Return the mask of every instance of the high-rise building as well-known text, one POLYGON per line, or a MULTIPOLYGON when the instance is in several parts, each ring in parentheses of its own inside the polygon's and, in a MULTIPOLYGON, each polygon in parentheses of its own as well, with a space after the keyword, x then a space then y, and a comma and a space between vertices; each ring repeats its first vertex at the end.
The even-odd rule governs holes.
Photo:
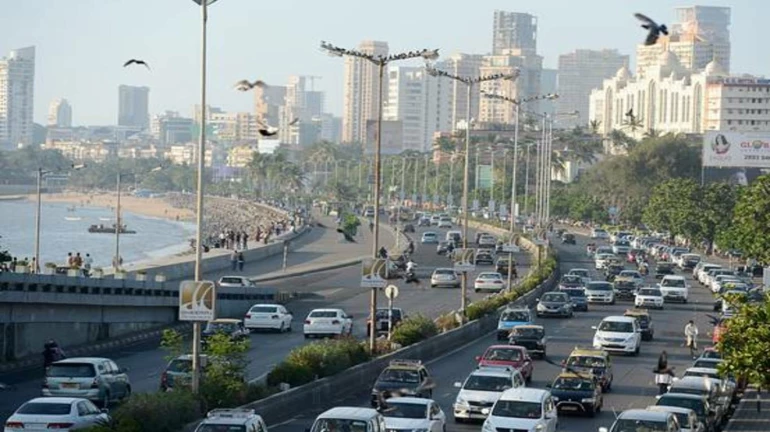
POLYGON ((56 99, 49 105, 48 122, 48 127, 71 128, 72 126, 72 108, 66 99, 56 99))
POLYGON ((257 87, 253 90, 255 95, 255 113, 257 117, 271 126, 277 127, 280 120, 280 111, 284 105, 284 101, 287 92, 287 88, 283 86, 270 86, 268 87, 257 87))
POLYGON ((424 68, 410 67, 393 67, 388 70, 388 86, 387 101, 384 113, 384 119, 390 121, 401 121, 403 128, 403 150, 427 151, 431 148, 434 133, 451 130, 449 118, 449 94, 445 79, 434 79, 425 72, 424 68))
MULTIPOLYGON (((557 93, 558 70, 554 69, 542 69, 540 84, 540 94, 544 95, 547 94, 553 94, 557 93)), ((547 100, 543 100, 540 107, 543 112, 552 115, 556 110, 556 105, 553 101, 547 100)), ((557 127, 563 127, 560 123, 557 127)), ((558 125, 554 125, 555 128, 558 125)))
POLYGON ((601 86, 605 79, 613 77, 620 68, 629 64, 629 56, 620 54, 616 49, 591 50, 585 49, 578 49, 573 52, 560 55, 558 61, 558 90, 559 98, 556 102, 559 112, 566 112, 579 111, 576 116, 565 117, 559 120, 560 125, 570 127, 578 125, 587 125, 589 116, 589 101, 592 90, 601 86))
MULTIPOLYGON (((345 57, 342 142, 367 142, 367 121, 377 119, 380 101, 378 66, 365 59, 354 57, 345 57)), ((372 41, 362 41, 358 47, 358 51, 376 56, 380 55, 385 56, 389 53, 388 42, 372 41)))
POLYGON ((537 44, 537 17, 527 13, 508 12, 497 10, 494 12, 493 35, 493 44, 492 55, 504 55, 506 50, 520 50, 524 53, 531 54, 536 52, 537 44))
POLYGON ((279 140, 283 143, 293 145, 309 145, 317 141, 319 132, 317 126, 310 126, 313 120, 320 117, 324 109, 324 92, 307 89, 308 80, 313 80, 318 77, 290 76, 287 85, 283 104, 279 116, 279 140), (299 123, 291 124, 295 119, 299 119, 299 123))
MULTIPOLYGON (((480 90, 489 93, 501 95, 511 98, 520 99, 541 95, 542 57, 532 52, 525 53, 518 50, 506 50, 503 55, 489 56, 484 57, 484 64, 479 71, 482 76, 498 74, 512 74, 519 69, 519 77, 515 80, 503 80, 485 81, 480 84, 480 90)), ((513 123, 515 116, 515 106, 509 102, 481 97, 478 120, 483 123, 496 123, 509 124, 513 123)), ((542 111, 539 101, 533 101, 527 104, 527 109, 538 112, 542 111)))
POLYGON ((4 145, 12 147, 31 145, 33 141, 34 76, 35 72, 35 47, 27 47, 11 51, 9 56, 0 60, 0 148, 4 145))
POLYGON ((643 73, 652 66, 656 66, 664 51, 670 51, 674 53, 683 67, 694 72, 701 71, 713 60, 720 64, 729 74, 731 49, 729 27, 731 23, 731 9, 727 7, 692 6, 675 8, 678 21, 670 26, 670 35, 666 37, 661 37, 655 45, 647 46, 641 45, 637 46, 636 74, 643 73))
POLYGON ((336 117, 330 113, 323 113, 318 120, 320 123, 320 134, 319 139, 334 143, 338 143, 341 141, 342 127, 342 117, 336 117))
MULTIPOLYGON (((452 131, 456 130, 459 124, 464 124, 466 120, 468 97, 467 86, 457 81, 439 77, 432 80, 437 81, 444 81, 439 84, 447 89, 448 97, 448 120, 452 131)), ((480 73, 480 68, 483 63, 484 55, 456 53, 451 55, 445 60, 436 63, 436 68, 457 76, 472 77, 477 77, 480 73)), ((479 95, 478 91, 471 92, 471 118, 478 118, 479 100, 479 95)))
POLYGON ((151 130, 154 137, 159 141, 161 145, 167 146, 188 143, 198 138, 193 136, 194 124, 194 119, 181 117, 178 112, 167 111, 163 114, 153 116, 151 124, 151 130))
POLYGON ((119 88, 119 98, 118 121, 118 126, 125 126, 138 127, 144 129, 149 129, 149 87, 140 87, 121 85, 119 88))

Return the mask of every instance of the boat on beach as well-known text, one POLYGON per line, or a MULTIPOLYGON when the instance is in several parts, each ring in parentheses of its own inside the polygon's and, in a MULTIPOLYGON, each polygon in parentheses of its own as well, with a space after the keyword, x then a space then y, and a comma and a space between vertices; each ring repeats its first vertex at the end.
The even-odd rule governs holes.
MULTIPOLYGON (((97 225, 91 225, 88 229, 88 233, 102 233, 115 234, 117 229, 116 224, 112 224, 112 226, 105 226, 102 224, 97 225)), ((125 224, 120 227, 120 234, 136 234, 136 230, 129 230, 125 224)))

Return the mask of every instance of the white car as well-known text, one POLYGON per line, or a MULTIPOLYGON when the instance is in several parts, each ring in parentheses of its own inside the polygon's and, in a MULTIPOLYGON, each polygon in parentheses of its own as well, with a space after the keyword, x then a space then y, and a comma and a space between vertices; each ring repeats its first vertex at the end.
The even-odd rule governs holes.
POLYGON ((427 231, 422 234, 421 241, 422 244, 434 244, 439 242, 438 236, 436 232, 431 231, 427 231))
POLYGON ((660 289, 666 302, 677 301, 684 303, 687 303, 689 294, 689 284, 687 284, 683 276, 665 275, 659 284, 660 289))
POLYGON ((608 316, 597 326, 591 326, 595 331, 593 342, 594 349, 603 349, 609 352, 618 352, 638 355, 640 350, 641 342, 641 331, 638 320, 634 317, 622 316, 608 316))
POLYGON ((484 248, 495 247, 497 244, 497 240, 494 236, 490 235, 483 235, 479 237, 478 244, 479 248, 484 248))
POLYGON ((638 308, 650 308, 663 309, 664 305, 664 299, 660 289, 653 287, 643 287, 638 289, 635 295, 634 306, 638 308))
POLYGON ((701 266, 698 270, 695 276, 699 283, 704 284, 705 277, 709 271, 723 268, 722 266, 717 264, 712 264, 706 263, 701 266))
POLYGON ((487 291, 493 291, 497 292, 502 291, 505 287, 505 283, 501 274, 496 272, 484 272, 479 274, 476 278, 474 282, 474 292, 487 291))
POLYGON ((246 314, 243 321, 244 325, 247 329, 272 329, 280 332, 291 331, 293 316, 283 305, 273 304, 257 304, 252 306, 246 314))
POLYGON ((647 411, 663 412, 672 414, 676 416, 680 428, 678 432, 705 432, 705 428, 702 422, 698 418, 694 410, 688 408, 668 406, 661 406, 653 405, 646 408, 647 411))
POLYGON ((732 275, 719 275, 713 279, 710 288, 713 293, 717 294, 725 290, 724 289, 732 284, 745 284, 740 278, 732 275))
POLYGON ((607 231, 603 229, 596 228, 591 230, 590 237, 592 239, 609 239, 609 235, 607 231))
POLYGON ((245 277, 239 276, 224 276, 219 279, 217 285, 220 287, 256 287, 255 283, 245 277))
POLYGON ((604 269, 607 266, 614 260, 616 259, 616 254, 597 254, 595 260, 595 269, 600 270, 604 269))
POLYGON ((387 408, 383 411, 383 415, 385 422, 385 426, 388 431, 412 431, 435 432, 444 432, 446 425, 446 415, 435 400, 430 399, 411 397, 388 398, 385 402, 387 408))
POLYGON ((612 283, 606 282, 596 281, 587 284, 585 290, 587 301, 589 303, 598 303, 615 304, 615 295, 612 283))
POLYGON ((4 431, 13 432, 57 430, 65 432, 78 429, 84 429, 109 421, 109 416, 98 408, 89 400, 80 398, 62 397, 44 397, 32 399, 23 404, 6 420, 4 431))
POLYGON ((644 278, 638 271, 634 270, 622 270, 616 277, 616 279, 622 279, 631 280, 639 286, 644 283, 644 278))
POLYGON ((441 217, 438 224, 438 228, 452 228, 452 222, 451 218, 447 217, 441 217))
POLYGON ((303 326, 303 332, 306 339, 312 336, 337 336, 348 335, 352 334, 353 318, 341 309, 314 309, 308 315, 303 326))
POLYGON ((489 414, 482 427, 482 432, 516 431, 555 432, 558 426, 558 420, 556 407, 550 392, 546 390, 522 387, 505 391, 492 408, 487 410, 489 414))
POLYGON ((566 274, 569 275, 574 275, 578 276, 582 278, 584 284, 587 284, 591 282, 591 276, 590 270, 582 268, 573 268, 566 274))
POLYGON ((453 407, 455 421, 460 422, 464 420, 479 419, 486 419, 489 414, 483 414, 482 410, 491 408, 494 404, 506 390, 525 386, 525 381, 520 371, 511 367, 482 367, 471 372, 464 383, 455 382, 454 386, 460 389, 453 407))
POLYGON ((630 251, 631 247, 629 241, 622 239, 618 239, 620 240, 615 241, 612 247, 613 251, 616 255, 625 255, 630 251))

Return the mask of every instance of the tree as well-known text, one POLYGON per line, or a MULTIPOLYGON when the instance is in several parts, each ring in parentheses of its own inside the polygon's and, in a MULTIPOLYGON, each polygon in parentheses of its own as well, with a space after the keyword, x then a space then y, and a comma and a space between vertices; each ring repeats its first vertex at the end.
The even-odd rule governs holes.
POLYGON ((728 231, 732 228, 731 218, 727 216, 733 214, 738 197, 738 191, 737 187, 728 183, 711 183, 702 189, 702 198, 700 204, 700 211, 698 214, 699 229, 695 239, 706 243, 707 254, 710 254, 719 233, 728 231))
POLYGON ((700 186, 691 179, 672 179, 656 186, 643 213, 642 219, 646 224, 655 229, 669 231, 673 235, 683 235, 692 239, 698 232, 698 215, 700 211, 700 186))
POLYGON ((746 257, 752 257, 756 259, 763 265, 770 265, 770 235, 767 235, 767 230, 770 225, 770 175, 763 175, 758 178, 743 191, 737 201, 733 215, 732 224, 729 235, 733 244, 742 251, 746 257))
POLYGON ((721 335, 717 347, 724 360, 718 367, 720 373, 746 379, 749 383, 765 388, 770 388, 770 337, 770 328, 767 324, 770 320, 770 298, 766 297, 763 302, 755 303, 746 303, 737 297, 728 300, 740 303, 731 319, 727 322, 725 331, 721 335))

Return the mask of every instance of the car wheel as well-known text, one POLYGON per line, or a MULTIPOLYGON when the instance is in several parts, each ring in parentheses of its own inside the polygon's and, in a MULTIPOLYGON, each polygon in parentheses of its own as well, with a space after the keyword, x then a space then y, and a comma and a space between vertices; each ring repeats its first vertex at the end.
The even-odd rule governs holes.
POLYGON ((285 322, 282 322, 278 330, 279 333, 283 333, 285 330, 285 322))
POLYGON ((591 407, 593 408, 587 413, 588 417, 594 418, 596 416, 597 412, 595 407, 591 407))
POLYGON ((474 289, 475 294, 476 293, 479 293, 481 291, 478 289, 474 289))
POLYGON ((461 418, 455 417, 454 418, 455 423, 464 423, 465 421, 466 420, 461 418))

